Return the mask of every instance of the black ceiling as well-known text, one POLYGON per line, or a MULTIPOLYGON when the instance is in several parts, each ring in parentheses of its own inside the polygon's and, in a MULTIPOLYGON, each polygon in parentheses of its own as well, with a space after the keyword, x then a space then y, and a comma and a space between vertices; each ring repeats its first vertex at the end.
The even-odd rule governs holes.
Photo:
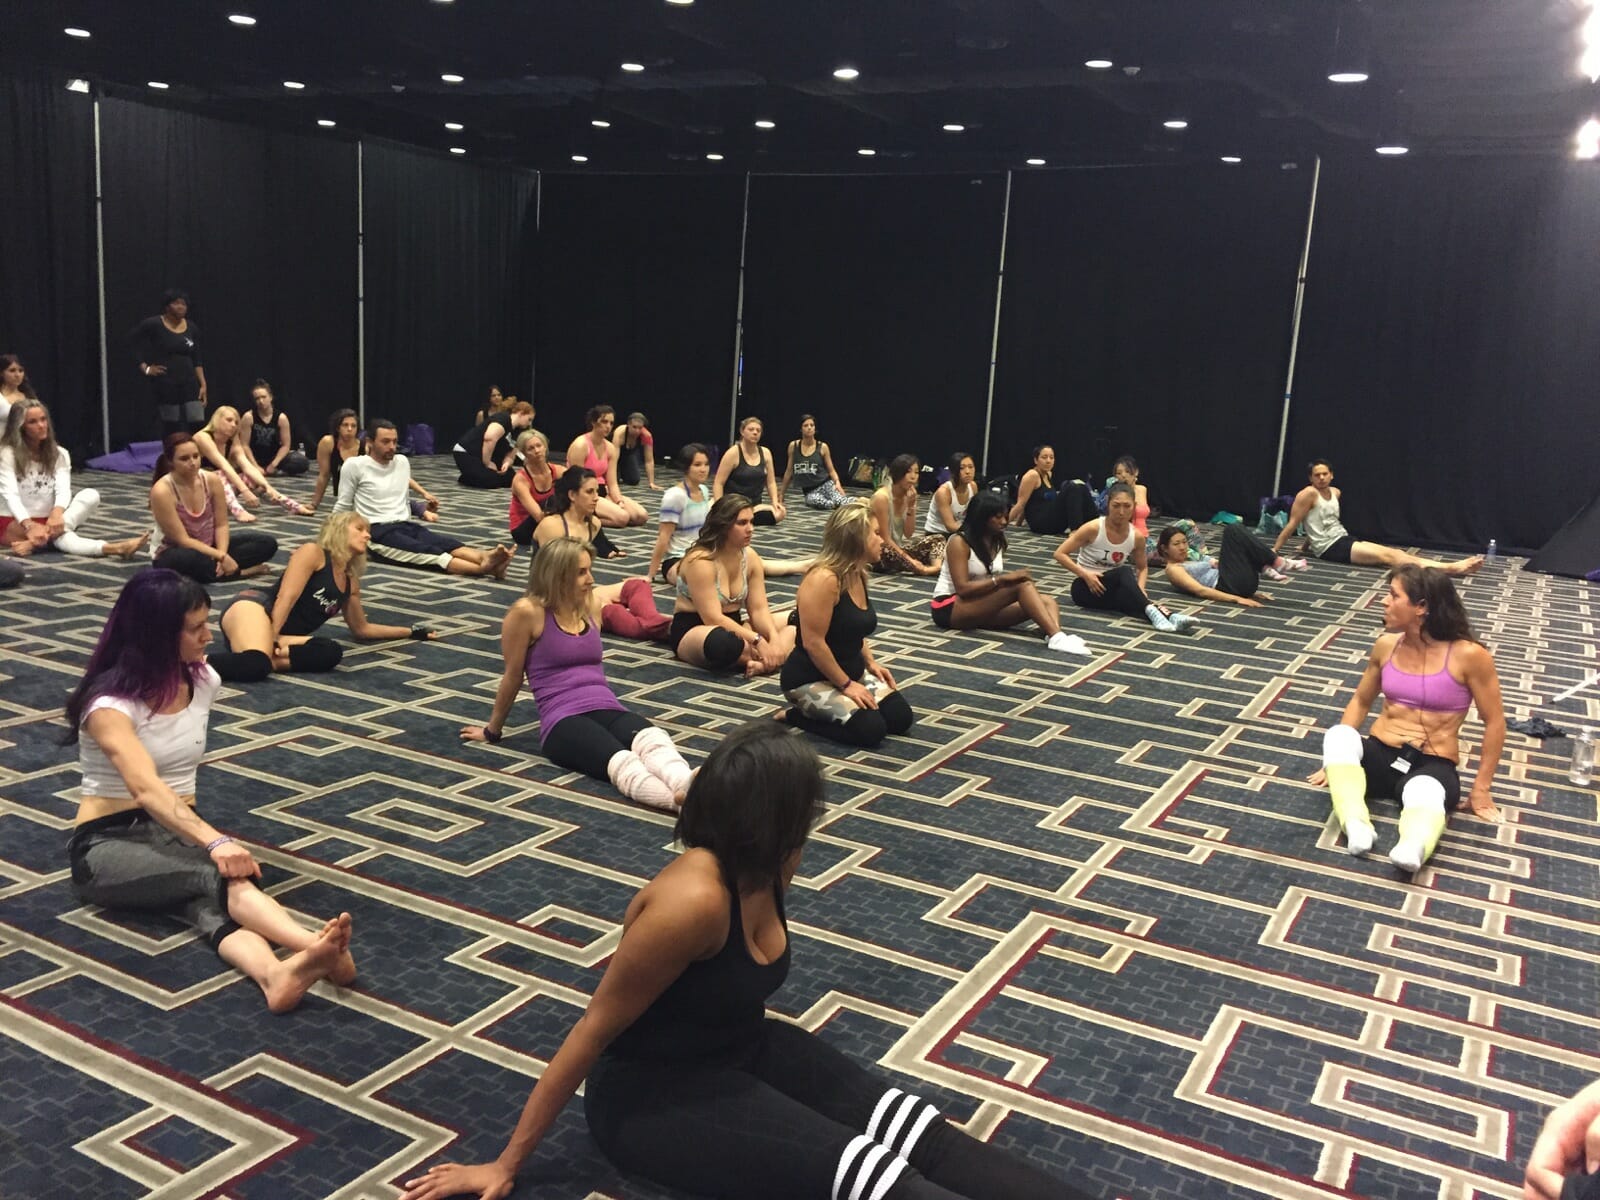
POLYGON ((1415 155, 1569 155, 1577 127, 1600 108, 1596 87, 1578 72, 1586 0, 1083 0, 791 0, 361 0, 46 0, 10 5, 0 58, 7 66, 89 78, 100 89, 221 117, 339 137, 367 134, 543 169, 606 171, 963 171, 1018 167, 1034 156, 1053 166, 1171 161, 1189 158, 1301 159, 1311 154, 1368 153, 1381 141, 1403 141, 1415 155), (1370 81, 1340 86, 1325 79, 1338 37, 1370 43, 1370 81), (831 73, 847 63, 861 76, 845 83, 831 73), (230 24, 229 12, 257 17, 253 28, 230 24), (1089 58, 1111 59, 1111 70, 1086 69, 1089 58), (90 30, 88 40, 64 35, 67 25, 90 30), (1187 119, 1184 131, 1163 128, 1165 119, 1187 119))

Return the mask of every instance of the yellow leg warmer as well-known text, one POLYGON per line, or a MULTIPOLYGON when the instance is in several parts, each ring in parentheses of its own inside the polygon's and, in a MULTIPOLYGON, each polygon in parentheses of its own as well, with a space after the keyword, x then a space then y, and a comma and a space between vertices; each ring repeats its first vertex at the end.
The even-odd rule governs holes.
POLYGON ((1365 772, 1360 764, 1329 764, 1324 768, 1334 813, 1346 837, 1349 851, 1352 855, 1360 855, 1370 850, 1375 836, 1365 798, 1366 779, 1365 772))

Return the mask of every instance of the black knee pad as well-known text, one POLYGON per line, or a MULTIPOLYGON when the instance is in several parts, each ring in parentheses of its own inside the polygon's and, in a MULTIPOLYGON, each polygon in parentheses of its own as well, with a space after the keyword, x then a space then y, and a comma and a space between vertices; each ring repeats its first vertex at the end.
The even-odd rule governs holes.
POLYGON ((718 627, 711 630, 706 637, 703 644, 703 653, 709 668, 720 670, 732 669, 743 655, 745 643, 741 638, 727 629, 718 627))
POLYGON ((884 718, 877 710, 862 708, 853 713, 840 729, 840 740, 852 745, 868 748, 879 746, 887 735, 888 731, 884 718))
POLYGON ((769 509, 762 509, 754 512, 752 522, 753 526, 774 526, 778 522, 775 513, 769 509))
POLYGON ((343 649, 337 641, 323 637, 312 637, 307 642, 289 647, 290 670, 298 672, 324 672, 334 670, 342 659, 343 649))
POLYGON ((271 676, 273 667, 272 660, 266 653, 256 650, 247 650, 239 652, 216 652, 207 654, 207 661, 223 681, 244 683, 259 682, 271 676))
POLYGON ((914 715, 908 703, 897 690, 879 698, 878 713, 884 723, 887 736, 897 736, 906 733, 914 722, 914 715))

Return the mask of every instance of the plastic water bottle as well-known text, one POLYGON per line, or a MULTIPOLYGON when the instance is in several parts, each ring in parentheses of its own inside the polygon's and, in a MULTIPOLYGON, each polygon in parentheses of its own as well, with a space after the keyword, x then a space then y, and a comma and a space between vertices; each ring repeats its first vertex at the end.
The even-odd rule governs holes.
POLYGON ((1585 731, 1571 737, 1571 760, 1569 774, 1570 781, 1576 786, 1587 787, 1591 781, 1594 764, 1594 745, 1590 734, 1585 731))
POLYGON ((1485 556, 1486 560, 1492 561, 1496 559, 1498 555, 1497 539, 1491 538, 1488 543, 1485 556))

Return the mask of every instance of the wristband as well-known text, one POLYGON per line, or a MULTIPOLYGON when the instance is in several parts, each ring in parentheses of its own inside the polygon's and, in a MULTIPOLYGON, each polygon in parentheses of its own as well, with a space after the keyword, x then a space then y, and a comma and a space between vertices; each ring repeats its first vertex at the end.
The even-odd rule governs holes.
POLYGON ((411 628, 409 635, 411 640, 426 640, 433 634, 434 630, 429 626, 423 623, 416 623, 411 628))
POLYGON ((503 736, 503 731, 496 731, 485 725, 482 730, 485 740, 491 744, 499 744, 503 736))
POLYGON ((205 849, 208 854, 212 853, 218 848, 224 845, 234 843, 235 839, 230 836, 224 835, 212 840, 206 845, 205 849))

